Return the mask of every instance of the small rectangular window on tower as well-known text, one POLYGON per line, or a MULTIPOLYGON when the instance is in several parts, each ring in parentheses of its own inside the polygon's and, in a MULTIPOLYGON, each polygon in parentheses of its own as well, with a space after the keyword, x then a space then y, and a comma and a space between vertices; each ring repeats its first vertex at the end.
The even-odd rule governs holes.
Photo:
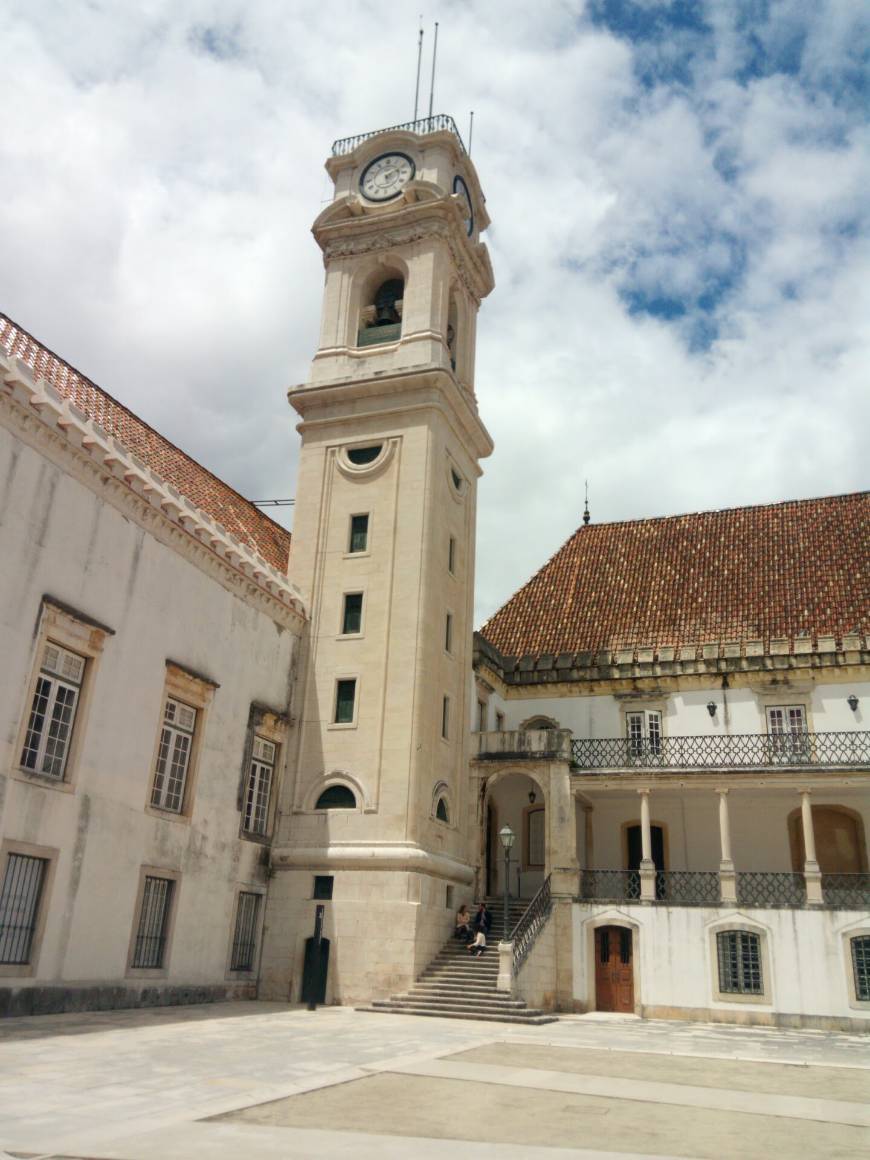
POLYGON ((361 632, 363 593, 349 593, 344 595, 344 602, 341 631, 343 635, 357 634, 361 632))
POLYGON ((450 698, 445 695, 442 700, 442 712, 441 735, 444 740, 449 739, 449 724, 450 698))
POLYGON ((488 723, 487 718, 488 704, 483 700, 477 700, 478 720, 478 732, 486 732, 488 723))
POLYGON ((349 545, 348 549, 349 553, 361 553, 367 550, 368 543, 369 515, 365 513, 351 516, 350 527, 349 545))
POLYGON ((348 724, 354 721, 356 679, 339 679, 336 684, 336 695, 334 721, 337 724, 348 724))
POLYGON ((452 653, 452 644, 453 618, 451 613, 447 613, 445 621, 445 641, 444 645, 445 649, 448 653, 452 653))
POLYGON ((454 536, 449 536, 448 553, 448 570, 451 574, 455 574, 456 556, 456 540, 454 536))

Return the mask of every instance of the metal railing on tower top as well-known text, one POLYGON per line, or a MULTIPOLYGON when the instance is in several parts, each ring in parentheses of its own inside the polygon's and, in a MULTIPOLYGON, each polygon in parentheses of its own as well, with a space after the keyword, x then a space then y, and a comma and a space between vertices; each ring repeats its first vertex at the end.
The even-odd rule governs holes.
POLYGON ((338 156, 352 152, 359 144, 382 133, 396 131, 406 131, 421 135, 444 131, 452 133, 458 141, 463 152, 467 152, 464 143, 452 115, 439 114, 412 121, 337 140, 332 144, 332 156, 338 156))

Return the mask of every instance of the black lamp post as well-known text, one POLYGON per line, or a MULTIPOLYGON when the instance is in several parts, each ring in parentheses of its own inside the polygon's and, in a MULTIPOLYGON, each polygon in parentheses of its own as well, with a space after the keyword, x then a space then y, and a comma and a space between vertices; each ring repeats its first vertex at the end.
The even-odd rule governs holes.
POLYGON ((503 941, 508 940, 509 930, 508 926, 509 906, 509 882, 510 852, 515 840, 515 835, 509 825, 505 825, 499 832, 499 837, 504 850, 505 865, 504 870, 504 882, 503 941))

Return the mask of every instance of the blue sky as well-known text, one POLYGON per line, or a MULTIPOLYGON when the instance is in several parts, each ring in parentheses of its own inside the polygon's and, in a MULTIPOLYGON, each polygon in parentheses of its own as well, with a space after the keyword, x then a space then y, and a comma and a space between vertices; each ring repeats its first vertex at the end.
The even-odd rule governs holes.
MULTIPOLYGON (((432 20, 441 21, 435 109, 453 114, 464 130, 475 109, 474 155, 493 221, 487 237, 498 284, 479 321, 477 394, 497 447, 480 484, 477 619, 493 611, 579 524, 588 477, 593 520, 625 519, 847 491, 866 486, 870 416, 870 247, 868 243, 870 8, 863 0, 592 0, 588 3, 446 0, 426 7, 426 89, 432 20)), ((0 144, 0 307, 251 498, 292 495, 298 442, 284 391, 305 378, 317 335, 323 269, 309 227, 330 192, 323 167, 332 139, 408 119, 412 115, 418 6, 392 6, 389 20, 371 0, 275 3, 271 0, 7 0, 0 11, 6 92, 14 95, 0 144)))

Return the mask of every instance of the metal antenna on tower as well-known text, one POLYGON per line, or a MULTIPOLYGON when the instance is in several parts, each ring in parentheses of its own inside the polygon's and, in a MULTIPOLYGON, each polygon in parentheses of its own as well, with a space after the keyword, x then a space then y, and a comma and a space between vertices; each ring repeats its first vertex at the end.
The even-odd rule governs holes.
POLYGON ((469 157, 471 156, 471 150, 473 127, 474 112, 473 109, 470 113, 469 121, 468 144, 468 148, 467 152, 469 157))
POLYGON ((591 516, 590 518, 588 495, 588 479, 585 482, 585 506, 583 516, 583 520, 584 526, 588 526, 591 516))
POLYGON ((434 36, 432 66, 429 105, 429 117, 431 121, 433 113, 434 87, 435 74, 437 50, 438 32, 439 24, 435 21, 434 28, 434 36))
POLYGON ((423 18, 421 13, 420 18, 420 22, 418 42, 418 53, 415 94, 414 119, 415 123, 418 117, 419 89, 421 70, 422 47, 423 43, 424 31, 422 23, 423 18))

